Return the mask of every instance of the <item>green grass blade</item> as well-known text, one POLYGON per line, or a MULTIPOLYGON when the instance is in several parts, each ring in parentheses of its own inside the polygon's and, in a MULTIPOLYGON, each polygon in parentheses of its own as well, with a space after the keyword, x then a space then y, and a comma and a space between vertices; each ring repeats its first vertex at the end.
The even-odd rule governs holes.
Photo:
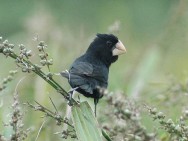
POLYGON ((129 85, 127 92, 132 98, 138 98, 140 93, 141 93, 149 79, 150 79, 152 75, 155 70, 155 68, 157 65, 160 59, 160 50, 156 47, 152 47, 154 48, 149 49, 147 53, 145 54, 143 58, 140 62, 140 64, 137 68, 137 71, 136 71, 132 80, 129 85))
POLYGON ((101 131, 98 125, 97 120, 96 120, 92 111, 91 108, 87 102, 83 102, 79 105, 81 106, 73 106, 72 109, 72 117, 74 124, 77 136, 80 141, 102 141, 102 136, 101 131))

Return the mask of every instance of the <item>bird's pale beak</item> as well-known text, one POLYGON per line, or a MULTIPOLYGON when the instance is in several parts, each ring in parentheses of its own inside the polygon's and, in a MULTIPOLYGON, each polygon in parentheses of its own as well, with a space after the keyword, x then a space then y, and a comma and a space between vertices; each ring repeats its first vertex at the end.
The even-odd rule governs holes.
POLYGON ((113 56, 120 55, 126 53, 126 49, 122 42, 119 40, 118 43, 116 43, 115 47, 112 51, 113 56))

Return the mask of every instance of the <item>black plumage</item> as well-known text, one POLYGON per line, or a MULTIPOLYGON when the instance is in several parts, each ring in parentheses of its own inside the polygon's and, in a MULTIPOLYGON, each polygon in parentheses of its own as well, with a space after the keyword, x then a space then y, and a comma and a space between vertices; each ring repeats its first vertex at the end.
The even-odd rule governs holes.
POLYGON ((65 71, 61 72, 61 75, 67 78, 72 88, 75 88, 76 91, 84 95, 84 96, 94 98, 95 108, 95 115, 96 113, 96 103, 97 105, 99 99, 103 97, 103 96, 100 92, 100 88, 104 88, 106 89, 108 85, 108 79, 109 69, 110 65, 118 59, 118 55, 124 53, 126 50, 122 43, 121 42, 117 37, 111 34, 97 34, 97 36, 94 40, 89 46, 89 47, 85 53, 74 61, 69 70, 70 71, 65 71))

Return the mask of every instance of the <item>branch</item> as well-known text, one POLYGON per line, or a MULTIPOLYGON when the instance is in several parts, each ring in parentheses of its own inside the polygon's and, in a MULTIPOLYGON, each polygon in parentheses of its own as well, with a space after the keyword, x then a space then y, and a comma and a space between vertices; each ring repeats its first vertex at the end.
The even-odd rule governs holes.
MULTIPOLYGON (((8 40, 6 40, 1 44, 0 45, 0 53, 6 56, 6 57, 10 57, 16 61, 18 67, 22 68, 22 71, 25 72, 33 72, 39 76, 54 88, 59 93, 64 96, 65 99, 68 100, 69 100, 69 95, 56 81, 52 78, 52 74, 51 73, 47 74, 44 73, 39 66, 34 64, 31 62, 30 62, 29 58, 31 55, 31 51, 29 50, 28 52, 27 49, 23 46, 25 45, 20 45, 20 53, 19 55, 15 53, 13 49, 14 47, 14 45, 8 43, 8 40)), ((73 98, 71 103, 74 104, 72 105, 78 104, 73 98)), ((0 37, 0 42, 2 39, 2 37, 0 37)), ((41 45, 41 43, 38 44, 41 45)))
POLYGON ((37 106, 34 105, 28 102, 26 103, 28 106, 36 111, 40 111, 44 113, 45 113, 45 115, 50 117, 56 120, 58 125, 60 125, 62 122, 66 124, 72 128, 73 128, 73 129, 75 132, 74 127, 74 126, 68 122, 69 121, 65 118, 63 119, 57 112, 53 112, 47 108, 43 106, 39 103, 36 101, 35 101, 37 105, 37 106))

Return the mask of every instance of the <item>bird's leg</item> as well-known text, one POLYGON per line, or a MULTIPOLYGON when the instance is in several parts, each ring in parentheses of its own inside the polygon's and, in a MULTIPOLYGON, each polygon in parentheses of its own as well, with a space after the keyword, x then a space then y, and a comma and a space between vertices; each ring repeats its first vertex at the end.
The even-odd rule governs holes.
POLYGON ((69 92, 68 90, 69 97, 69 101, 68 102, 69 106, 72 106, 72 97, 74 93, 78 88, 77 86, 76 88, 72 88, 69 92))
POLYGON ((99 100, 98 98, 94 98, 94 102, 95 110, 94 108, 95 118, 96 116, 96 112, 97 104, 99 100))
POLYGON ((74 105, 72 103, 72 97, 74 93, 74 90, 71 90, 67 93, 69 93, 69 98, 68 105, 70 106, 74 105))

